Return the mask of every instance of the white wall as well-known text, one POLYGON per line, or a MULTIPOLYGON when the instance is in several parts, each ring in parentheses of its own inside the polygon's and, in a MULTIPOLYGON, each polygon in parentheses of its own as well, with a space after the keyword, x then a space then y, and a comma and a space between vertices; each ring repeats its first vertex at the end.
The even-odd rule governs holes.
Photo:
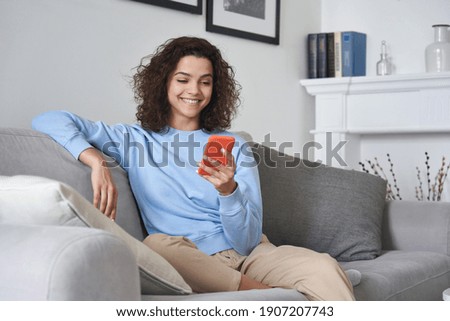
POLYGON ((359 31, 367 33, 367 75, 376 75, 376 63, 380 58, 380 47, 382 39, 388 42, 388 49, 396 69, 395 74, 425 73, 425 47, 434 40, 433 24, 450 24, 450 0, 444 0, 322 0, 322 31, 350 30, 359 31))
POLYGON ((268 132, 277 143, 293 141, 295 153, 311 138, 309 132, 314 126, 314 101, 299 84, 299 79, 306 76, 305 36, 312 32, 342 30, 359 30, 368 33, 368 75, 374 74, 374 65, 378 59, 379 43, 384 39, 388 41, 398 73, 415 73, 424 71, 423 50, 433 39, 432 23, 450 23, 450 0, 281 0, 281 45, 277 46, 211 33, 205 31, 205 8, 202 16, 125 0, 0 0, 0 126, 29 127, 32 116, 49 109, 67 109, 94 120, 101 119, 110 123, 134 121, 135 105, 128 81, 141 57, 153 52, 157 45, 169 38, 184 35, 206 37, 218 46, 236 70, 238 79, 243 86, 241 111, 233 126, 234 130, 247 130, 260 143, 268 132))
POLYGON ((93 120, 101 119, 109 123, 134 121, 135 105, 129 80, 142 57, 151 53, 162 43, 169 38, 185 35, 206 37, 220 48, 227 59, 235 68, 238 80, 243 87, 241 112, 235 122, 233 130, 246 130, 252 134, 256 141, 262 141, 265 134, 272 132, 272 137, 282 141, 293 141, 296 146, 309 138, 312 120, 312 99, 301 88, 298 82, 306 73, 306 59, 303 54, 305 33, 320 29, 320 2, 313 0, 283 0, 281 8, 281 44, 277 46, 218 34, 205 31, 206 1, 202 16, 126 0, 0 0, 0 126, 29 127, 33 116, 48 109, 67 109, 93 120))
MULTIPOLYGON (((379 0, 375 1, 367 0, 322 0, 322 21, 321 30, 325 32, 337 30, 353 30, 367 33, 367 75, 376 76, 376 63, 380 58, 379 54, 381 41, 386 40, 389 45, 388 50, 396 67, 395 74, 419 74, 425 72, 425 47, 434 40, 433 24, 450 24, 450 0, 379 0)), ((430 156, 430 173, 432 177, 432 183, 440 165, 442 155, 448 157, 448 134, 438 132, 423 134, 377 134, 360 136, 360 160, 373 160, 376 156, 385 170, 389 180, 393 185, 393 179, 390 172, 386 169, 390 168, 386 154, 390 154, 401 195, 403 199, 415 200, 415 188, 418 184, 416 165, 421 169, 422 181, 427 186, 425 174, 426 170, 424 151, 428 152, 430 156)), ((411 113, 419 106, 429 111, 426 118, 438 117, 430 106, 429 100, 420 99, 416 101, 400 99, 402 93, 396 93, 398 103, 407 103, 391 113, 384 111, 387 123, 394 127, 404 124, 405 115, 398 111, 410 107, 411 113), (417 104, 417 106, 410 106, 411 102, 417 104)), ((439 97, 443 96, 442 101, 443 108, 447 105, 449 95, 435 90, 432 95, 439 97)), ((446 183, 444 191, 444 200, 448 201, 450 196, 446 183)), ((380 101, 376 95, 372 94, 371 101, 380 101)), ((413 97, 426 97, 424 93, 413 97)), ((383 108, 379 108, 378 113, 383 114, 383 108)), ((354 167, 360 170, 360 165, 354 167)))

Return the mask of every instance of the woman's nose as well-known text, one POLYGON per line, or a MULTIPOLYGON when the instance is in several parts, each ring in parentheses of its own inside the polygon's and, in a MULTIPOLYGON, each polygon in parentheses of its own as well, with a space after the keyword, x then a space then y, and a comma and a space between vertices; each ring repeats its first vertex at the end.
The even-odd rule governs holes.
POLYGON ((188 93, 191 94, 198 94, 200 90, 199 89, 199 85, 196 83, 192 82, 189 86, 188 89, 188 93))

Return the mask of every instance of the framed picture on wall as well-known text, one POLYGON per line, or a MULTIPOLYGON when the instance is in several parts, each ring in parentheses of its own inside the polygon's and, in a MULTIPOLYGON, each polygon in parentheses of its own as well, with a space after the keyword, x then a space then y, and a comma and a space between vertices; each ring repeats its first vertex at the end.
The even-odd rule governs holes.
POLYGON ((207 0, 206 30, 209 31, 233 36, 273 44, 278 45, 280 36, 280 0, 207 0))
POLYGON ((145 3, 173 9, 188 12, 195 14, 202 14, 202 0, 131 0, 133 1, 145 3))

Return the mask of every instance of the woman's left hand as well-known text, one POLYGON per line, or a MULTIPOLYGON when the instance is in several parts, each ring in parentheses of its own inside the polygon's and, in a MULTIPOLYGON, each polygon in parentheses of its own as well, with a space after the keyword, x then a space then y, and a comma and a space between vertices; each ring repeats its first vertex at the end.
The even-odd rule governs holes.
POLYGON ((233 193, 237 187, 237 183, 234 179, 234 176, 236 168, 236 164, 233 155, 224 149, 221 150, 227 161, 227 163, 223 164, 218 161, 206 156, 204 156, 207 161, 211 163, 214 167, 209 167, 202 163, 199 163, 199 167, 205 171, 211 175, 200 175, 214 185, 215 188, 220 194, 225 196, 233 193))

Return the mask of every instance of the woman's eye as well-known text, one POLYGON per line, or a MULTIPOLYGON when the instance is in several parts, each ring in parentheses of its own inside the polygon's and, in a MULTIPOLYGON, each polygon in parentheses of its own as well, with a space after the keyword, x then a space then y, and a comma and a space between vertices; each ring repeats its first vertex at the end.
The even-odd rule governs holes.
POLYGON ((183 79, 177 79, 177 82, 182 83, 187 83, 187 80, 183 79))

